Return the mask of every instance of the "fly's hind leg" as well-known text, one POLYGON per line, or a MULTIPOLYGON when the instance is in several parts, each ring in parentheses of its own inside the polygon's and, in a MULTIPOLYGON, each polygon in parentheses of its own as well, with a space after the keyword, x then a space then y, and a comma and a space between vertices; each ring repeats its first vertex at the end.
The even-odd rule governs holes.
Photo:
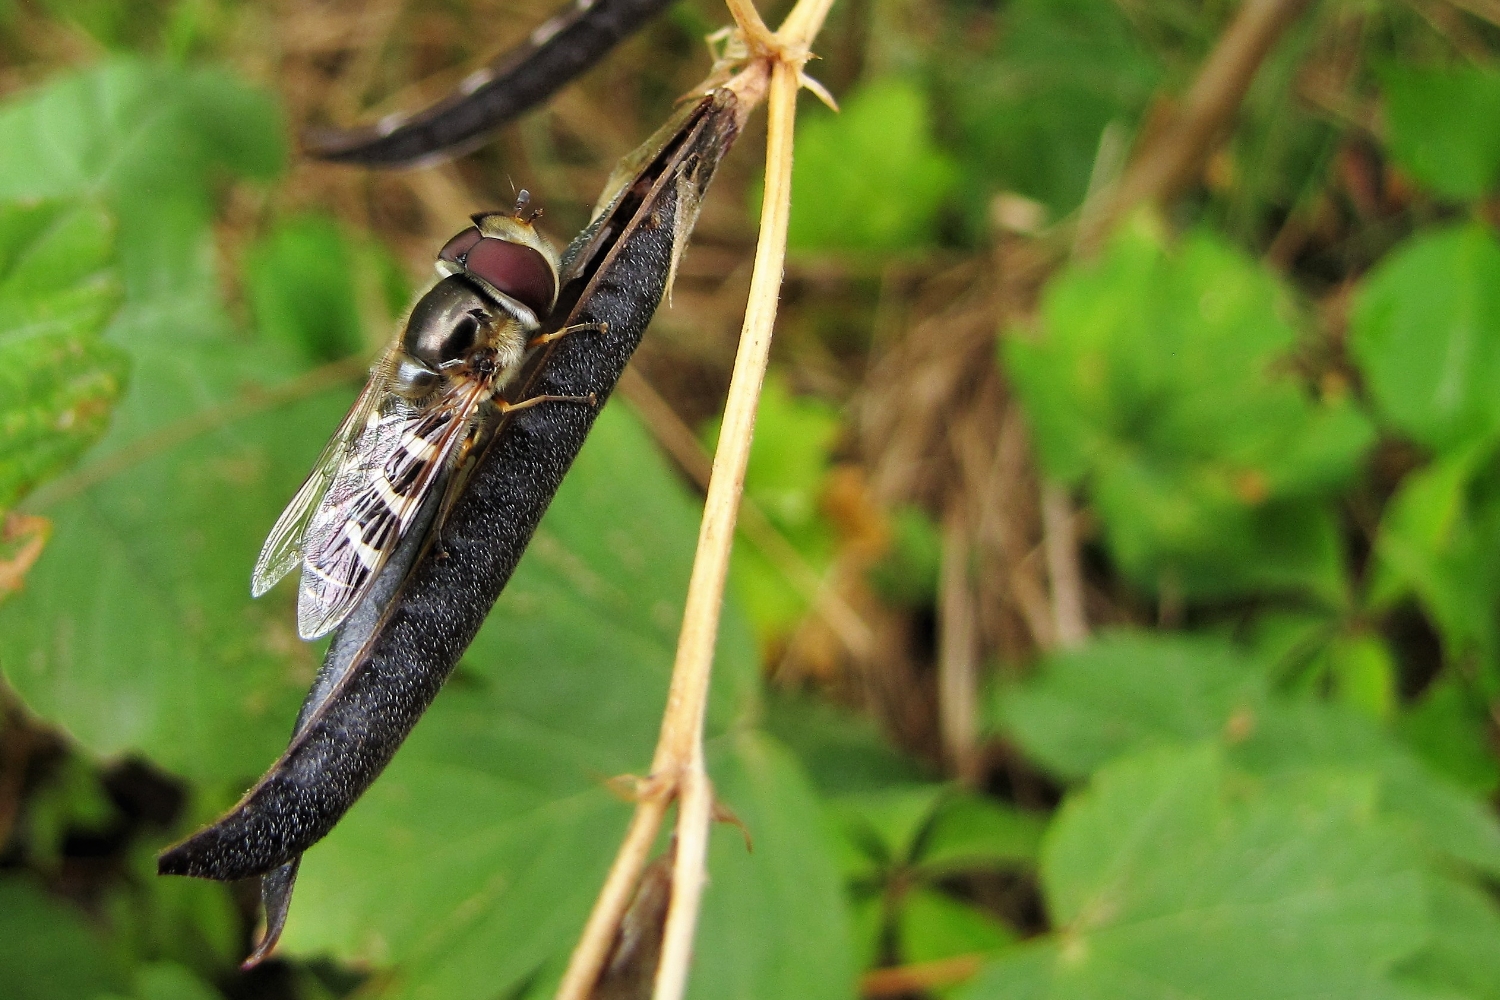
POLYGON ((606 321, 597 323, 587 323, 571 325, 550 333, 540 335, 531 339, 528 343, 528 348, 533 348, 556 341, 572 333, 581 332, 597 332, 603 335, 608 335, 609 325, 606 321))
POLYGON ((524 410, 543 403, 556 402, 568 402, 586 404, 592 406, 597 404, 597 396, 594 392, 584 396, 543 395, 532 397, 517 403, 511 403, 498 399, 493 402, 502 415, 508 415, 517 411, 524 410))

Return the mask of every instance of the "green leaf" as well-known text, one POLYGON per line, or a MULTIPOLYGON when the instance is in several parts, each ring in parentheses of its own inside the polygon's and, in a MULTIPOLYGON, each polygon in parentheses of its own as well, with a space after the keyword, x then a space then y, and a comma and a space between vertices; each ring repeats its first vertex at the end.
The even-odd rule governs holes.
POLYGON ((131 360, 132 383, 86 465, 27 499, 28 508, 53 520, 52 540, 28 576, 26 589, 0 608, 0 669, 33 711, 67 730, 91 752, 104 756, 139 752, 173 772, 206 781, 204 809, 265 767, 283 745, 295 707, 316 666, 315 653, 296 641, 288 593, 252 605, 246 581, 261 542, 347 406, 350 391, 309 385, 279 401, 265 390, 286 387, 300 367, 276 346, 233 336, 221 305, 210 225, 213 191, 223 169, 265 177, 284 157, 276 110, 267 97, 222 74, 119 60, 57 80, 0 106, 0 198, 81 197, 103 200, 116 214, 125 305, 104 339, 131 360))
POLYGON ((176 336, 161 328, 125 341, 134 365, 133 389, 119 404, 110 430, 81 469, 33 496, 31 508, 54 521, 52 540, 27 577, 26 588, 0 607, 0 669, 29 707, 103 758, 138 752, 174 773, 209 782, 221 796, 260 772, 283 748, 298 703, 316 667, 316 650, 297 642, 291 588, 252 604, 247 579, 262 541, 347 407, 352 389, 326 391, 281 407, 269 407, 265 388, 288 383, 295 369, 270 352, 224 338, 176 336))
POLYGON ((1307 685, 1321 678, 1321 671, 1317 668, 1325 658, 1329 642, 1343 626, 1339 616, 1326 612, 1268 609, 1250 622, 1245 638, 1246 648, 1258 662, 1265 664, 1270 676, 1278 682, 1307 685))
POLYGON ((1385 509, 1375 541, 1375 562, 1370 591, 1373 605, 1390 606, 1409 594, 1415 596, 1443 637, 1445 657, 1456 664, 1477 653, 1482 667, 1481 678, 1492 687, 1496 684, 1495 672, 1500 663, 1500 570, 1492 556, 1500 540, 1500 480, 1494 470, 1494 442, 1460 447, 1440 456, 1431 466, 1407 476, 1385 509))
POLYGON ((1380 806, 1385 815, 1407 827, 1424 847, 1492 876, 1500 875, 1500 829, 1490 805, 1469 795, 1431 768, 1361 713, 1311 701, 1271 701, 1248 734, 1236 741, 1231 738, 1232 760, 1253 774, 1275 775, 1315 768, 1351 768, 1379 778, 1380 806))
POLYGON ((918 886, 902 899, 898 916, 898 937, 900 958, 903 963, 920 963, 969 954, 997 951, 1015 942, 1015 935, 994 917, 975 907, 938 890, 918 886))
POLYGON ((0 205, 0 401, 0 512, 11 505, 40 482, 64 470, 105 432, 114 405, 123 389, 129 361, 124 353, 100 337, 119 300, 118 284, 112 269, 112 227, 107 216, 95 208, 57 202, 0 205))
POLYGON ((1057 933, 1042 942, 991 964, 961 996, 974 1000, 1014 997, 1131 1000, 1172 996, 1257 1000, 1269 996, 1339 998, 1395 997, 1389 969, 1421 946, 1426 931, 1422 876, 1405 841, 1381 821, 1372 786, 1342 773, 1255 785, 1237 781, 1212 748, 1151 753, 1119 762, 1098 773, 1088 791, 1069 798, 1047 838, 1042 865, 1044 896, 1057 933))
POLYGON ((156 962, 144 966, 137 974, 135 1000, 223 1000, 220 994, 182 966, 165 962, 156 962))
POLYGON ((1433 932, 1431 943, 1402 964, 1399 971, 1402 979, 1443 996, 1461 996, 1470 1000, 1500 1000, 1500 911, 1490 893, 1458 881, 1440 876, 1429 879, 1428 896, 1433 932))
POLYGON ((1156 746, 1191 744, 1218 736, 1230 728, 1242 736, 1253 730, 1269 699, 1263 678, 1234 649, 1214 640, 1120 631, 1099 636, 1081 651, 1053 655, 1030 683, 998 692, 998 716, 1006 732, 1018 740, 1029 755, 1062 777, 1081 779, 1118 756, 1156 746))
POLYGON ((0 994, 8 1000, 89 1000, 112 991, 125 991, 128 980, 126 970, 73 908, 51 898, 24 879, 12 876, 0 880, 0 994))
POLYGON ((123 57, 82 72, 62 76, 5 104, 0 116, 0 199, 102 197, 119 221, 119 248, 129 307, 143 310, 142 321, 154 325, 173 313, 185 328, 204 326, 203 310, 216 296, 213 243, 208 229, 214 183, 220 170, 263 179, 278 173, 287 156, 279 111, 269 97, 221 71, 182 69, 123 57))
POLYGON ((1288 358, 1297 340, 1288 295, 1269 271, 1207 233, 1193 233, 1169 249, 1143 217, 1124 229, 1098 261, 1075 265, 1052 281, 1045 294, 1039 338, 1015 331, 1004 341, 1005 359, 1029 419, 1042 465, 1053 478, 1089 489, 1111 552, 1127 575, 1146 589, 1165 588, 1190 597, 1222 596, 1275 589, 1303 589, 1336 606, 1345 601, 1339 533, 1325 498, 1351 477, 1374 434, 1347 399, 1315 403, 1289 371, 1288 358))
POLYGON ((1388 145, 1393 158, 1419 181, 1441 195, 1460 200, 1472 200, 1489 193, 1500 178, 1500 136, 1492 129, 1475 127, 1475 123, 1500 119, 1500 74, 1470 65, 1443 69, 1393 65, 1381 73, 1388 130, 1388 145))
POLYGON ((772 739, 749 733, 731 736, 715 775, 717 794, 746 823, 755 845, 751 853, 735 828, 719 827, 709 857, 710 884, 705 894, 689 996, 708 998, 802 997, 853 1000, 856 968, 845 899, 821 822, 818 800, 790 754, 772 739))
POLYGON ((947 786, 933 784, 892 787, 865 793, 843 796, 832 803, 849 837, 864 849, 867 856, 884 868, 907 866, 915 861, 919 840, 934 816, 939 803, 948 792, 947 786))
POLYGON ((1336 694, 1341 701, 1378 719, 1388 719, 1395 712, 1396 700, 1397 664, 1391 651, 1381 638, 1366 633, 1338 637, 1329 648, 1330 667, 1336 694))
POLYGON ((896 507, 890 514, 891 540, 890 549, 879 562, 868 571, 867 578, 882 599, 892 604, 919 607, 933 605, 936 601, 941 560, 941 538, 938 529, 926 512, 912 504, 896 507))
MULTIPOLYGON (((454 677, 385 773, 330 836, 306 855, 285 941, 288 951, 393 969, 386 996, 493 997, 560 973, 624 829, 630 808, 605 790, 605 778, 646 769, 661 714, 696 532, 697 512, 627 411, 606 408, 510 584, 454 677)), ((709 728, 719 735, 712 758, 720 799, 747 822, 756 847, 749 856, 737 830, 721 827, 712 846, 714 881, 705 904, 695 996, 845 996, 852 986, 852 967, 836 873, 807 781, 786 751, 766 737, 734 727, 755 711, 757 682, 753 647, 740 618, 725 616, 709 728)))
POLYGON ((1443 677, 1432 683, 1419 700, 1400 720, 1399 732, 1431 767, 1474 795, 1484 797, 1491 796, 1500 786, 1500 766, 1488 737, 1489 712, 1480 697, 1450 677, 1443 677))
POLYGON ((359 353, 365 344, 354 284, 354 262, 347 238, 333 218, 312 215, 283 220, 250 250, 246 258, 246 289, 258 331, 312 362, 327 362, 359 353))
POLYGON ((43 0, 42 6, 55 18, 68 21, 85 31, 101 44, 112 49, 122 49, 146 44, 159 29, 166 13, 164 6, 143 0, 43 0))
POLYGON ((1083 0, 1019 0, 1004 7, 1005 21, 994 50, 980 60, 946 57, 938 68, 951 91, 971 185, 984 188, 1003 187, 1045 202, 1059 218, 1078 206, 1086 191, 1103 130, 1112 122, 1135 123, 1162 79, 1163 66, 1137 36, 1127 16, 1117 5, 1083 0))
POLYGON ((36 869, 51 872, 60 867, 65 839, 70 831, 101 833, 120 822, 120 812, 108 795, 97 769, 90 762, 70 754, 52 768, 45 782, 30 791, 26 798, 26 808, 21 818, 30 863, 36 869))
POLYGON ((1099 638, 1081 651, 1050 657, 1045 669, 1029 684, 1001 692, 998 713, 1005 730, 1034 758, 1063 777, 1078 778, 1094 772, 1115 758, 1149 748, 1218 740, 1235 764, 1252 774, 1271 777, 1309 769, 1352 768, 1377 776, 1382 812, 1414 830, 1431 849, 1489 873, 1500 874, 1500 829, 1488 807, 1427 765, 1361 713, 1326 703, 1272 696, 1259 669, 1230 647, 1203 640, 1126 633, 1099 638))
POLYGON ((1492 390, 1500 376, 1500 243, 1486 227, 1472 223, 1423 233, 1407 241, 1375 268, 1359 291, 1350 319, 1350 346, 1381 416, 1399 431, 1432 448, 1447 449, 1470 441, 1491 439, 1500 429, 1500 398, 1492 390))
POLYGON ((1011 870, 1034 863, 1044 824, 1040 816, 1024 812, 1006 803, 972 794, 954 794, 942 802, 923 838, 918 860, 920 870, 929 877, 981 870, 1011 870))
POLYGON ((849 905, 857 969, 868 969, 876 966, 886 946, 886 918, 884 897, 880 895, 866 894, 854 896, 849 905))
POLYGON ((914 760, 896 751, 883 739, 868 716, 832 704, 825 699, 772 689, 766 698, 764 728, 794 752, 822 796, 874 791, 894 785, 915 784, 923 778, 923 768, 914 760))
POLYGON ((935 217, 955 178, 955 166, 932 142, 926 97, 918 85, 895 77, 867 84, 846 99, 839 114, 811 110, 799 124, 793 178, 794 197, 787 246, 800 250, 839 250, 870 253, 899 251, 928 244, 932 238, 935 217))
POLYGON ((231 885, 206 880, 158 877, 155 856, 175 838, 169 830, 158 830, 147 836, 136 836, 128 845, 122 880, 111 885, 103 907, 116 940, 131 952, 161 962, 175 963, 210 977, 244 959, 245 931, 244 911, 231 885))

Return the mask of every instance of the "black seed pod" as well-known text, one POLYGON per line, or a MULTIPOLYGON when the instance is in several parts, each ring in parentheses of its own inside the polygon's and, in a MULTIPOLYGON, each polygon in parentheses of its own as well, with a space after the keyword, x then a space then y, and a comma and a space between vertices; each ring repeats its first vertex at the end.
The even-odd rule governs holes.
POLYGON ((467 78, 459 89, 427 108, 406 116, 388 117, 372 126, 347 130, 319 129, 303 137, 307 152, 316 158, 375 167, 402 167, 438 161, 467 151, 494 129, 542 101, 578 75, 596 64, 613 47, 667 7, 671 0, 575 0, 562 11, 537 27, 524 42, 496 57, 487 68, 467 78))
MULTIPOLYGON (((275 872, 264 884, 269 930, 255 957, 269 950, 285 916, 300 854, 328 832, 376 778, 437 693, 498 598, 592 425, 598 408, 584 405, 543 405, 513 412, 495 430, 439 532, 414 531, 335 637, 285 753, 229 814, 160 855, 159 872, 228 880, 275 872)), ((612 203, 568 249, 559 302, 548 327, 595 323, 602 328, 572 333, 541 349, 510 390, 512 401, 543 395, 608 397, 647 328, 715 168, 740 130, 741 120, 733 94, 718 90, 684 113, 676 130, 636 159, 645 167, 615 186, 612 203)), ((430 522, 437 510, 433 500, 420 516, 430 522)))

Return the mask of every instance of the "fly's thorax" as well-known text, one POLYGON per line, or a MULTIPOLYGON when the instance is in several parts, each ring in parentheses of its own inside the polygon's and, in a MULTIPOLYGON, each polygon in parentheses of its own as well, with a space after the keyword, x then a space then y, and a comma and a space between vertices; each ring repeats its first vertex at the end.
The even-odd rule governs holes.
POLYGON ((502 388, 512 380, 519 371, 525 359, 530 336, 535 329, 513 319, 498 324, 493 341, 495 371, 493 375, 493 382, 496 389, 502 388))
MULTIPOLYGON (((401 346, 407 361, 405 374, 417 377, 423 367, 435 374, 459 366, 476 351, 491 346, 498 329, 511 319, 507 312, 499 308, 474 285, 461 276, 451 276, 440 281, 421 297, 413 308, 402 336, 401 346)), ((398 382, 404 373, 398 370, 398 382)))
POLYGON ((475 378, 492 382, 498 387, 510 381, 524 360, 530 335, 536 326, 513 315, 510 310, 498 305, 464 276, 456 275, 441 280, 415 304, 402 335, 401 351, 390 383, 395 394, 414 404, 428 399, 449 381, 475 378))
POLYGON ((489 213, 474 216, 475 225, 455 236, 441 250, 436 266, 441 275, 463 275, 494 297, 495 301, 531 330, 538 328, 556 302, 559 279, 559 259, 556 252, 528 220, 513 214, 489 213))

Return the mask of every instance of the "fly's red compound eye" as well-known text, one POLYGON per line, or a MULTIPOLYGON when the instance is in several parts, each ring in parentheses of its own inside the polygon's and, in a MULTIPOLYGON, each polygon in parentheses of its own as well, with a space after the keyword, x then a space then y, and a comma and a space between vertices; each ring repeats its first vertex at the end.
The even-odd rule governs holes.
POLYGON ((465 263, 466 268, 501 292, 515 299, 532 310, 539 317, 544 317, 550 310, 556 298, 555 280, 551 267, 543 256, 531 247, 501 239, 483 238, 476 242, 469 251, 465 263))
POLYGON ((482 237, 479 231, 475 226, 464 230, 447 242, 439 253, 439 258, 457 264, 462 264, 464 257, 482 237))

